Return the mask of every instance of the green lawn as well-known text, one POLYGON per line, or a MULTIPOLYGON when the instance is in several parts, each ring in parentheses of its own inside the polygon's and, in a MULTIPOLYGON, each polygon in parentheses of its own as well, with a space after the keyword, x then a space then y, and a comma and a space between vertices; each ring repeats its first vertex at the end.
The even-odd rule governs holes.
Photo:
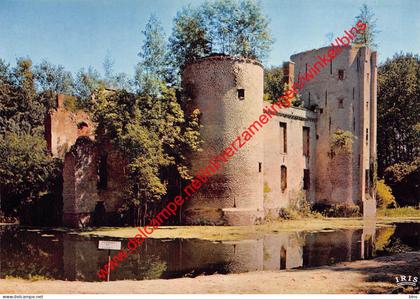
POLYGON ((413 207, 402 207, 404 208, 386 209, 379 209, 377 210, 377 214, 378 218, 381 217, 403 218, 410 217, 420 217, 420 209, 417 209, 413 207))
MULTIPOLYGON (((318 231, 328 229, 340 229, 363 228, 364 222, 363 218, 309 218, 293 220, 275 221, 266 224, 250 226, 163 226, 151 234, 149 238, 195 238, 207 240, 228 240, 253 239, 264 236, 265 234, 286 231, 318 231)), ((413 209, 414 211, 404 208, 404 210, 390 212, 378 211, 378 217, 376 221, 376 226, 387 226, 394 222, 420 222, 420 211, 413 209)), ((79 235, 92 235, 116 237, 127 238, 133 238, 139 231, 134 227, 102 227, 102 228, 80 231, 79 235)))

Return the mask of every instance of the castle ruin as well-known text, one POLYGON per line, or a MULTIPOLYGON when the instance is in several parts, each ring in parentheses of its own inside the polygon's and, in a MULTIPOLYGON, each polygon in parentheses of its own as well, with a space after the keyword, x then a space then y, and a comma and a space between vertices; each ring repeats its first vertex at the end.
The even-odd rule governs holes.
MULTIPOLYGON (((281 208, 296 206, 303 200, 314 206, 346 205, 361 207, 364 216, 375 216, 376 203, 373 185, 375 168, 376 148, 377 53, 365 47, 348 47, 299 91, 305 107, 289 107, 278 112, 258 134, 230 160, 218 174, 211 177, 182 209, 182 223, 191 224, 241 225, 256 224, 266 216, 277 217, 281 208), (332 151, 331 138, 338 130, 350 132, 352 136, 350 147, 344 150, 332 151)), ((184 89, 202 113, 201 121, 202 127, 203 151, 191 155, 193 168, 191 173, 196 173, 204 164, 227 146, 264 111, 263 86, 264 71, 261 63, 249 59, 215 55, 197 60, 185 67, 182 80, 184 89)), ((115 214, 122 199, 122 181, 125 162, 109 147, 92 145, 93 136, 89 135, 94 125, 86 114, 62 112, 60 104, 58 109, 50 112, 51 116, 47 122, 47 140, 53 155, 64 155, 64 189, 63 193, 64 209, 63 221, 65 225, 74 226, 90 225, 95 217, 95 210, 103 210, 110 215, 115 214), (99 181, 108 172, 106 185, 99 181)), ((285 82, 290 84, 307 69, 308 64, 314 64, 317 55, 327 54, 328 47, 291 55, 291 61, 284 64, 285 82)))

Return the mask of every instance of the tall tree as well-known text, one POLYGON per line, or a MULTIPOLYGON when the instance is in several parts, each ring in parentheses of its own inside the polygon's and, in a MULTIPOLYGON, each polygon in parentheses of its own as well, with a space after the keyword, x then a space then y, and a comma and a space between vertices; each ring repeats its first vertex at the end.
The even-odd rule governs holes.
POLYGON ((0 79, 0 133, 11 132, 42 133, 45 109, 41 103, 37 100, 36 96, 35 83, 32 68, 32 61, 29 59, 19 59, 15 68, 12 69, 3 62, 0 63, 2 71, 0 79))
POLYGON ((99 72, 92 67, 88 67, 87 71, 83 68, 76 74, 75 87, 75 94, 79 99, 79 103, 78 103, 80 107, 88 107, 90 97, 92 93, 100 87, 106 85, 99 72))
POLYGON ((198 112, 194 111, 185 115, 175 95, 175 90, 167 87, 162 83, 160 95, 156 97, 145 93, 135 94, 124 91, 117 91, 111 94, 100 92, 93 109, 94 117, 98 124, 97 131, 103 133, 99 135, 99 142, 110 140, 116 148, 120 150, 127 161, 129 172, 127 176, 127 207, 133 207, 138 211, 142 209, 147 209, 147 204, 159 201, 167 192, 165 171, 174 166, 180 178, 189 178, 187 153, 198 149, 199 145, 198 122, 198 112))
POLYGON ((267 101, 273 101, 279 97, 283 95, 283 71, 282 67, 278 66, 280 67, 273 67, 266 69, 264 69, 264 100, 267 101))
POLYGON ((355 18, 356 23, 360 20, 367 25, 364 31, 357 35, 353 43, 361 45, 366 46, 373 49, 377 48, 376 40, 376 36, 379 32, 377 29, 377 20, 372 10, 365 4, 363 4, 360 9, 360 13, 355 18))
MULTIPOLYGON (((412 180, 406 180, 407 177, 419 172, 420 160, 420 107, 418 104, 420 101, 420 59, 418 55, 400 53, 389 59, 379 67, 378 72, 378 168, 379 176, 386 176, 388 182, 395 191, 398 186, 403 190, 408 190, 417 189, 417 191, 411 191, 411 197, 417 192, 419 193, 420 184, 412 180), (402 186, 400 182, 406 182, 402 186), (398 122, 398 126, 394 125, 398 122)), ((399 192, 395 192, 398 201, 401 197, 399 192)))
POLYGON ((160 82, 165 80, 168 69, 166 46, 164 30, 159 20, 153 15, 151 15, 147 23, 145 28, 142 32, 144 36, 144 40, 142 49, 138 54, 141 60, 136 69, 136 81, 140 91, 156 95, 159 93, 160 82))
POLYGON ((56 164, 47 152, 46 144, 43 133, 45 109, 36 94, 34 76, 31 59, 19 59, 15 68, 11 68, 0 60, 0 188, 1 208, 15 217, 24 205, 40 196, 49 189, 49 180, 54 172, 56 164))
POLYGON ((39 64, 34 66, 34 76, 36 84, 37 90, 37 97, 39 102, 41 102, 46 109, 52 108, 56 105, 56 101, 55 101, 57 93, 63 93, 71 95, 75 93, 75 83, 73 78, 71 72, 65 70, 65 68, 61 65, 54 65, 49 62, 45 60, 39 64))
POLYGON ((217 0, 212 2, 206 2, 196 8, 189 7, 180 11, 175 18, 172 37, 170 40, 170 46, 174 56, 177 67, 181 67, 186 63, 197 58, 202 57, 211 53, 220 53, 235 56, 242 56, 261 60, 266 57, 273 41, 268 28, 269 23, 267 18, 262 12, 261 6, 254 1, 248 0, 217 0))
POLYGON ((34 77, 36 81, 36 85, 39 92, 52 91, 56 93, 74 94, 74 80, 72 76, 71 72, 65 70, 64 66, 60 65, 54 65, 44 59, 42 62, 34 67, 34 77))

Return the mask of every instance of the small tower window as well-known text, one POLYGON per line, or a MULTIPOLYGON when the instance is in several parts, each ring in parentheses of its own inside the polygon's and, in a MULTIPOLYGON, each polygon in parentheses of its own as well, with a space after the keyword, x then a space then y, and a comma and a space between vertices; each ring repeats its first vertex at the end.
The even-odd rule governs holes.
POLYGON ((287 186, 287 167, 283 165, 281 167, 281 189, 283 193, 286 190, 287 186))
POLYGON ((325 107, 327 107, 327 103, 329 103, 327 101, 328 93, 326 89, 325 91, 325 107))
POLYGON ((344 80, 344 70, 343 69, 339 69, 338 72, 338 80, 344 80))
POLYGON ((238 99, 240 100, 244 100, 245 98, 245 90, 243 89, 237 89, 238 99))
POLYGON ((308 127, 303 127, 303 154, 304 156, 309 157, 310 149, 310 128, 308 127))
POLYGON ((370 129, 366 128, 366 145, 368 145, 368 142, 369 130, 370 129))
POLYGON ((370 188, 369 173, 369 169, 365 169, 365 193, 368 193, 370 188))
POLYGON ((338 108, 343 109, 344 107, 344 99, 340 98, 339 100, 338 98, 338 108))
POLYGON ((287 153, 287 124, 282 122, 280 122, 281 135, 281 139, 283 142, 283 147, 281 147, 282 151, 282 153, 287 153))
POLYGON ((262 162, 257 163, 259 164, 258 168, 259 166, 258 170, 259 168, 259 173, 263 172, 262 171, 262 162))
POLYGON ((309 169, 304 169, 303 184, 303 189, 305 190, 309 190, 310 188, 310 174, 309 169))

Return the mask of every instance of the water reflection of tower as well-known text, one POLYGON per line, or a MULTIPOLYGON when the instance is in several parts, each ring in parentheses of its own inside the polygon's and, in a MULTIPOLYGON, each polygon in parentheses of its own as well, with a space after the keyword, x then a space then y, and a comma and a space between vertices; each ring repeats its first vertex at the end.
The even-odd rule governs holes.
POLYGON ((286 232, 278 234, 272 235, 268 235, 264 236, 264 263, 263 270, 278 270, 295 268, 303 266, 302 248, 303 240, 303 235, 298 233, 289 233, 286 232))
POLYGON ((303 267, 312 267, 326 265, 340 262, 357 260, 371 257, 373 253, 374 240, 375 236, 375 222, 365 222, 363 228, 364 229, 350 230, 327 231, 315 233, 307 233, 305 240, 305 244, 303 248, 303 267))
POLYGON ((374 242, 376 235, 376 223, 377 222, 368 220, 363 222, 363 230, 361 240, 361 258, 363 259, 367 259, 372 257, 373 255, 374 242))

